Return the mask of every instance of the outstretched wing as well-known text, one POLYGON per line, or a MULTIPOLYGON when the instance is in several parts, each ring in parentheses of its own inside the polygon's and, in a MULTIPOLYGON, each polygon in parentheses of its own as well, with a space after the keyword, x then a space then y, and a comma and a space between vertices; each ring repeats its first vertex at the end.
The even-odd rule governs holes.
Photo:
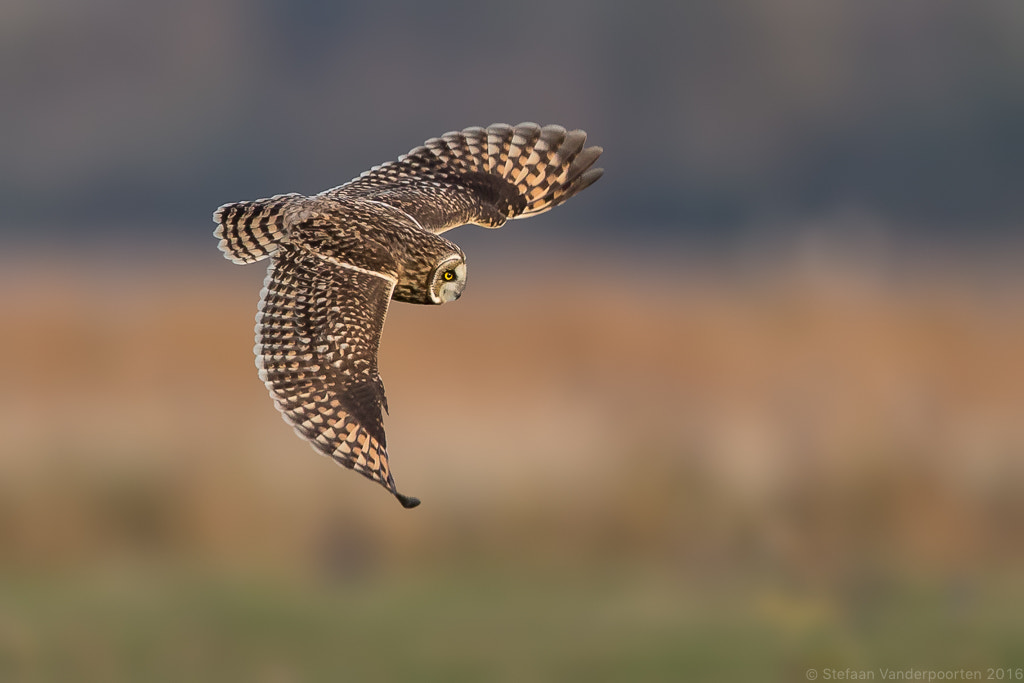
POLYGON ((319 452, 383 485, 406 507, 414 507, 420 500, 398 494, 389 467, 382 413, 387 408, 383 385, 377 371, 377 352, 390 298, 396 283, 394 277, 355 267, 332 263, 304 249, 286 245, 275 255, 262 291, 256 327, 256 363, 261 377, 286 421, 319 452))
POLYGON ((504 124, 454 131, 430 140, 394 161, 375 167, 348 183, 322 192, 321 196, 333 198, 360 198, 380 201, 399 208, 417 220, 426 229, 438 234, 467 222, 495 229, 510 219, 536 215, 562 203, 600 178, 604 170, 590 168, 603 151, 599 146, 584 148, 586 133, 581 130, 567 131, 560 126, 523 123, 514 127, 504 124))

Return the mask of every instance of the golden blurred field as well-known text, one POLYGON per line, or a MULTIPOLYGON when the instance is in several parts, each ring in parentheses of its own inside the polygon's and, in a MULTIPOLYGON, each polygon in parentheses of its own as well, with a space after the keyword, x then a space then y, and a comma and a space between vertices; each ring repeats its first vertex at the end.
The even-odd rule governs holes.
POLYGON ((404 511, 384 490, 318 456, 282 422, 257 378, 252 358, 252 324, 263 267, 237 268, 172 252, 148 267, 120 257, 3 259, 0 356, 6 359, 0 410, 0 674, 3 680, 653 680, 802 680, 807 667, 1024 667, 1024 277, 969 267, 879 271, 795 258, 768 268, 631 268, 589 255, 566 273, 557 258, 535 262, 528 278, 510 266, 470 268, 470 287, 458 304, 439 308, 392 306, 379 360, 392 411, 387 423, 393 471, 401 491, 424 499, 420 509, 404 511))

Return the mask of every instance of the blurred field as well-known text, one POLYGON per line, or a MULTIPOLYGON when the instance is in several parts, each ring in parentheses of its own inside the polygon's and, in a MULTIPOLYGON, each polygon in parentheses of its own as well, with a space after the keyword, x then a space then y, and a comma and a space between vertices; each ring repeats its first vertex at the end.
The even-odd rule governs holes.
POLYGON ((423 498, 422 507, 406 512, 380 488, 318 456, 283 424, 257 378, 251 355, 253 315, 263 271, 172 253, 148 268, 123 255, 78 260, 5 257, 0 274, 0 353, 5 360, 0 417, 0 680, 681 680, 803 680, 807 667, 1024 667, 1024 276, 978 268, 863 269, 838 261, 793 258, 765 268, 651 268, 599 258, 533 261, 527 274, 509 265, 470 268, 470 288, 457 306, 391 308, 380 361, 392 413, 387 422, 393 470, 401 491, 423 498))

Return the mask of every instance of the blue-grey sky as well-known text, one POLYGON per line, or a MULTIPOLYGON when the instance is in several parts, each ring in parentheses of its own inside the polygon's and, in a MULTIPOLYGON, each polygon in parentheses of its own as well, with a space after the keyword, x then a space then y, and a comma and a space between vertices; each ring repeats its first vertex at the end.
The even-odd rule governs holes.
POLYGON ((527 120, 585 128, 605 152, 606 177, 586 195, 561 209, 560 221, 613 241, 628 226, 632 238, 656 243, 668 236, 725 242, 762 225, 805 226, 853 213, 910 239, 955 239, 997 243, 1020 232, 1024 213, 1024 4, 1016 0, 970 2, 857 0, 823 3, 810 0, 699 2, 418 2, 411 0, 373 3, 204 0, 158 3, 13 0, 0 7, 0 77, 5 103, 0 110, 3 156, 0 172, 3 233, 28 241, 53 232, 90 239, 135 237, 190 244, 209 239, 210 213, 220 203, 290 191, 313 192, 332 186, 452 128, 527 120))

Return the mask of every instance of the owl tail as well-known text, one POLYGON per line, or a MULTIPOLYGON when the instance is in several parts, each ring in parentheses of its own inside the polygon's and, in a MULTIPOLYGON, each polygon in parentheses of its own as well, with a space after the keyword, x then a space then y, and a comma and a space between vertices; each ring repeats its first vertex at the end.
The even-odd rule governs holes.
POLYGON ((276 252, 279 243, 287 241, 288 235, 284 225, 284 209, 295 198, 303 196, 295 193, 290 193, 253 201, 226 204, 218 208, 212 217, 217 225, 213 235, 220 240, 218 247, 228 259, 238 264, 246 264, 261 260, 276 252))

